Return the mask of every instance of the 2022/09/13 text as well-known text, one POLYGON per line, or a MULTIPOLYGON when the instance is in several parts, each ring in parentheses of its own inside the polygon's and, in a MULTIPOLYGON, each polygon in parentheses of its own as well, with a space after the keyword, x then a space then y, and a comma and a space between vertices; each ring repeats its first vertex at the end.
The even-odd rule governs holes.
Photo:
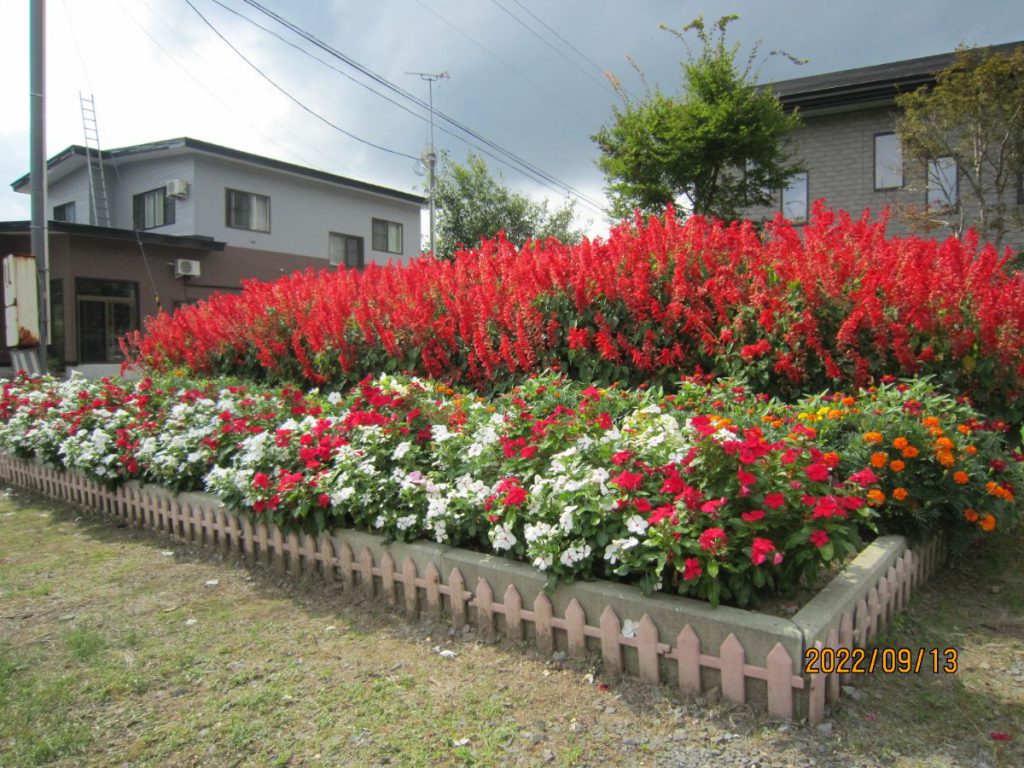
POLYGON ((925 672, 952 674, 958 672, 958 651, 954 648, 929 648, 889 647, 872 649, 816 647, 807 649, 804 656, 804 672, 810 674, 869 674, 879 671, 886 674, 914 674, 925 672))

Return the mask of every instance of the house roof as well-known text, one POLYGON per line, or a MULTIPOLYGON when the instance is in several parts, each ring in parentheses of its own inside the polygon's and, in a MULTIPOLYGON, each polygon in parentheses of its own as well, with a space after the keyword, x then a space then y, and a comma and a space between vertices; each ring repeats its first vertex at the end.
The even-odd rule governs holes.
MULTIPOLYGON (((48 231, 78 236, 112 240, 126 240, 134 242, 140 241, 146 245, 161 245, 200 251, 223 251, 226 243, 202 236, 177 236, 150 232, 129 230, 75 223, 56 221, 48 221, 48 231)), ((0 223, 0 235, 26 235, 31 233, 31 221, 7 221, 0 223)))
MULTIPOLYGON (((786 110, 800 109, 807 110, 851 106, 869 103, 891 102, 899 93, 935 84, 937 73, 952 64, 955 52, 935 55, 775 82, 769 85, 786 110)), ((1024 45, 1024 41, 987 46, 990 51, 1007 54, 1024 45)))
MULTIPOLYGON (((196 152, 305 177, 332 184, 421 205, 427 201, 423 197, 382 186, 262 156, 187 137, 178 138, 100 151, 105 161, 118 161, 148 154, 196 152)), ((58 172, 64 168, 71 170, 85 164, 86 148, 80 145, 72 145, 47 160, 48 171, 58 172)), ((16 191, 27 191, 31 174, 26 174, 13 182, 11 186, 16 191)))

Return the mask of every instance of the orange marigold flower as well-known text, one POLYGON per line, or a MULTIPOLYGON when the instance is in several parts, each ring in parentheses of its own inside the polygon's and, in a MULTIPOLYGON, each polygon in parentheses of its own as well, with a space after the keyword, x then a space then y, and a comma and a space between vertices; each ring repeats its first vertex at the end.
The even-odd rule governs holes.
POLYGON ((936 417, 931 416, 927 416, 922 419, 922 424, 926 427, 930 428, 939 426, 940 420, 936 417))
POLYGON ((953 479, 956 484, 961 485, 966 485, 969 481, 969 477, 967 473, 963 471, 958 471, 953 474, 953 479))
POLYGON ((902 472, 905 468, 905 463, 901 460, 897 459, 890 462, 889 466, 890 470, 896 473, 902 472))
POLYGON ((856 398, 849 396, 841 398, 841 403, 845 406, 849 407, 856 404, 856 398))
POLYGON ((940 451, 937 455, 937 459, 942 466, 949 468, 955 465, 955 457, 951 452, 945 451, 940 451))
POLYGON ((936 450, 942 450, 949 451, 953 449, 954 445, 953 441, 946 437, 939 437, 935 442, 936 450))
POLYGON ((996 528, 996 518, 990 514, 981 518, 978 522, 983 531, 990 532, 996 528))
POLYGON ((892 494, 894 499, 898 501, 903 501, 907 498, 909 494, 906 488, 898 487, 893 490, 892 494))
POLYGON ((974 447, 976 446, 970 445, 964 448, 965 452, 972 455, 977 453, 978 448, 974 447))
POLYGON ((965 435, 970 434, 972 430, 968 425, 962 424, 957 427, 957 429, 960 433, 965 435))
POLYGON ((844 414, 841 410, 835 409, 830 409, 827 414, 827 418, 831 420, 837 420, 842 418, 844 414))
POLYGON ((906 448, 902 449, 902 453, 903 457, 908 459, 915 458, 919 456, 919 449, 912 445, 908 445, 906 448))
POLYGON ((865 432, 864 439, 865 442, 871 444, 875 444, 883 442, 883 437, 880 432, 865 432))
POLYGON ((838 467, 840 462, 840 457, 838 453, 832 452, 828 452, 823 455, 822 460, 827 467, 834 469, 838 467))
POLYGON ((970 508, 965 509, 963 514, 965 519, 969 522, 973 523, 978 521, 979 517, 978 513, 974 510, 970 508))
POLYGON ((869 506, 877 506, 882 504, 887 500, 885 495, 881 490, 875 489, 871 489, 867 494, 869 506))
POLYGON ((898 450, 902 450, 909 446, 909 442, 906 437, 900 437, 896 438, 893 442, 893 446, 898 450))
POLYGON ((944 435, 944 431, 938 427, 933 427, 928 430, 932 436, 937 437, 944 435))
POLYGON ((883 468, 888 462, 888 454, 884 452, 873 452, 870 458, 871 465, 876 468, 883 468))

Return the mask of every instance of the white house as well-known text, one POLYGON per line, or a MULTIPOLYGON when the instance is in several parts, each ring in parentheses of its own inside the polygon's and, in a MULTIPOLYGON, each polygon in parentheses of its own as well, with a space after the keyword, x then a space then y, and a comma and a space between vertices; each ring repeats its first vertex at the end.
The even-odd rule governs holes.
MULTIPOLYGON (((141 327, 144 317, 222 291, 238 291, 244 279, 272 280, 297 269, 354 268, 407 260, 420 253, 420 213, 425 201, 420 196, 192 139, 180 138, 102 151, 105 185, 89 182, 97 170, 91 169, 85 147, 74 145, 48 160, 52 326, 51 355, 69 365, 118 363, 120 356, 116 339, 126 331, 141 327)), ((29 222, 0 222, 0 253, 30 253, 29 222)), ((11 184, 16 191, 30 192, 28 174, 11 184)))

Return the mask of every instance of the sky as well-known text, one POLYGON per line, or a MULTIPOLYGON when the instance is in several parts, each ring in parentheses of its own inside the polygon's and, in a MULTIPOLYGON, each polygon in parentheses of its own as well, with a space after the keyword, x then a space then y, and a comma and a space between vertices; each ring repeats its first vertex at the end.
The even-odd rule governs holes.
MULTIPOLYGON (((703 0, 379 0, 259 0, 263 6, 369 72, 419 100, 419 105, 301 38, 245 0, 47 0, 47 155, 84 141, 79 94, 95 97, 101 146, 105 149, 186 136, 422 195, 426 184, 418 158, 429 141, 428 83, 415 73, 448 73, 432 86, 434 109, 477 135, 472 138, 438 115, 433 143, 458 163, 475 150, 506 185, 537 200, 577 199, 577 224, 594 236, 608 232, 602 176, 595 163, 598 152, 590 137, 607 122, 620 98, 604 73, 611 73, 631 96, 641 96, 648 87, 676 94, 687 45, 658 26, 680 29, 700 14, 710 23, 724 13, 739 14, 727 38, 739 45, 744 62, 759 40, 755 65, 762 83, 953 51, 959 44, 982 45, 1024 40, 1024 3, 1001 0, 862 0, 858 4, 821 0, 735 0, 728 4, 703 0), (807 61, 802 66, 768 53, 779 49, 807 61), (527 173, 501 153, 509 152, 535 169, 527 173)), ((0 221, 29 219, 29 197, 9 187, 29 169, 29 0, 0 1, 0 105, 0 221)))

